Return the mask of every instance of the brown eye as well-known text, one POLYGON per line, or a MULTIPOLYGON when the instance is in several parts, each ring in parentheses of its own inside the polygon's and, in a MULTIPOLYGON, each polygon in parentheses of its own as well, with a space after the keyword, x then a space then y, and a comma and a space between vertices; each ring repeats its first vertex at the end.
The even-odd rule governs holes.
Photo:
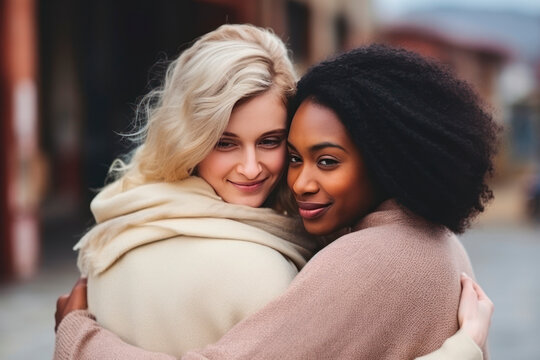
POLYGON ((289 163, 292 167, 293 166, 302 162, 301 158, 298 156, 293 154, 289 154, 289 163))
POLYGON ((319 158, 318 165, 319 167, 325 169, 330 169, 335 167, 339 165, 340 162, 337 160, 333 158, 321 158, 320 160, 319 158))

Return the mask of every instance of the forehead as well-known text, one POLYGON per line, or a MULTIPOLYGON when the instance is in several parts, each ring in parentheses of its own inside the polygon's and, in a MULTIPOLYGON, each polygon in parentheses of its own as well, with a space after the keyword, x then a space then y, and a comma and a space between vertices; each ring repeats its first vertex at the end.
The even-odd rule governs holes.
POLYGON ((269 131, 277 129, 283 129, 286 125, 286 108, 279 96, 271 91, 260 94, 246 101, 242 102, 233 109, 226 131, 239 135, 245 133, 256 133, 269 131))
POLYGON ((330 140, 346 141, 349 137, 345 128, 334 111, 322 105, 316 103, 311 100, 304 100, 296 112, 291 123, 289 134, 289 141, 292 142, 300 140, 311 140, 319 142, 330 140))

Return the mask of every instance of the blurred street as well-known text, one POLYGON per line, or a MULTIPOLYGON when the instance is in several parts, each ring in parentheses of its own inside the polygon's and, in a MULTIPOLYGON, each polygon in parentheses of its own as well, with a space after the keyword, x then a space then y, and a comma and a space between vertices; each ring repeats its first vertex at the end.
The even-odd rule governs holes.
POLYGON ((528 227, 497 226, 486 227, 480 226, 469 231, 461 237, 464 245, 469 253, 477 279, 483 288, 495 304, 495 308, 489 341, 492 360, 502 360, 506 359, 523 360, 540 359, 540 309, 538 301, 540 297, 540 263, 538 259, 540 252, 540 227, 528 227))
POLYGON ((69 291, 78 277, 78 272, 75 266, 75 256, 71 259, 64 258, 53 265, 46 268, 35 278, 28 282, 21 282, 5 286, 0 288, 0 359, 13 360, 40 359, 52 359, 54 344, 54 314, 57 296, 69 291))
POLYGON ((54 313, 58 296, 69 291, 79 276, 76 266, 76 253, 71 250, 84 226, 71 217, 64 217, 62 222, 50 221, 44 221, 43 232, 43 250, 40 270, 35 277, 30 280, 0 284, 0 359, 5 360, 48 359, 52 358, 54 346, 54 313))
MULTIPOLYGON (((540 359, 540 308, 537 303, 540 298, 540 226, 535 226, 519 221, 523 214, 511 215, 520 209, 517 204, 505 202, 505 193, 516 190, 507 189, 498 191, 497 199, 474 227, 461 237, 464 245, 467 249, 476 272, 476 277, 495 304, 495 311, 490 336, 491 360, 523 360, 540 359)), ((76 240, 75 236, 70 236, 44 254, 42 270, 37 277, 28 282, 22 282, 0 287, 0 359, 17 360, 51 358, 54 344, 54 312, 56 299, 61 294, 70 290, 78 275, 75 265, 75 255, 69 250, 76 240)), ((48 230, 49 236, 60 240, 60 233, 73 234, 75 230, 71 231, 64 227, 57 226, 48 230)))
POLYGON ((69 292, 79 275, 72 247, 92 224, 88 204, 102 186, 111 162, 135 146, 121 135, 137 130, 147 120, 135 111, 141 96, 159 88, 168 65, 200 36, 224 24, 245 23, 268 28, 284 40, 298 75, 329 56, 371 43, 380 43, 413 51, 442 63, 473 87, 502 128, 493 181, 495 200, 461 238, 470 256, 478 281, 496 305, 490 335, 490 359, 501 360, 540 359, 540 212, 532 222, 529 198, 540 199, 540 1, 474 0, 268 0, 238 1, 234 0, 134 1, 6 0, 0 2, 0 150, 0 360, 51 359, 54 346, 54 314, 57 296, 69 292))

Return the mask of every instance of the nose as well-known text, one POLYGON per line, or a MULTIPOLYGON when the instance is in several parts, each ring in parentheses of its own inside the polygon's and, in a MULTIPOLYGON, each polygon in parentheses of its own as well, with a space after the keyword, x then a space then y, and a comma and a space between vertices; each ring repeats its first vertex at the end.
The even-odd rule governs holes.
POLYGON ((319 191, 319 187, 317 182, 310 170, 305 167, 298 169, 289 169, 289 183, 293 191, 297 196, 314 194, 319 191))
POLYGON ((257 150, 251 148, 247 148, 244 152, 242 161, 238 164, 237 169, 238 173, 243 175, 250 180, 255 179, 261 174, 262 170, 262 166, 258 158, 257 150))

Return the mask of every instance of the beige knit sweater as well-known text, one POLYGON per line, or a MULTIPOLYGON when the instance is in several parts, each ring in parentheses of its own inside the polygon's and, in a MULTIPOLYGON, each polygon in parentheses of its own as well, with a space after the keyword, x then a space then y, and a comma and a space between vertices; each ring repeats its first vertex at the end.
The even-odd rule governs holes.
POLYGON ((153 183, 125 189, 119 181, 107 187, 93 201, 91 207, 98 224, 78 243, 80 268, 88 277, 88 296, 89 308, 101 325, 117 334, 126 341, 146 349, 180 356, 188 350, 201 347, 216 341, 238 322, 259 309, 282 293, 313 253, 316 244, 305 236, 300 223, 268 209, 233 205, 223 202, 206 182, 195 176, 176 183, 153 183))
MULTIPOLYGON (((182 359, 413 359, 436 349, 457 330, 457 310, 460 292, 459 275, 462 271, 472 272, 467 256, 457 238, 445 228, 435 226, 404 211, 392 201, 388 201, 359 224, 359 230, 337 240, 318 253, 304 268, 284 293, 255 314, 242 321, 216 343, 198 351, 189 352, 182 359)), ((59 326, 54 359, 171 359, 168 355, 147 352, 125 344, 113 334, 99 327, 86 312, 79 311, 68 315, 59 326)), ((438 350, 424 359, 482 359, 482 353, 467 336, 459 331, 438 350)))

